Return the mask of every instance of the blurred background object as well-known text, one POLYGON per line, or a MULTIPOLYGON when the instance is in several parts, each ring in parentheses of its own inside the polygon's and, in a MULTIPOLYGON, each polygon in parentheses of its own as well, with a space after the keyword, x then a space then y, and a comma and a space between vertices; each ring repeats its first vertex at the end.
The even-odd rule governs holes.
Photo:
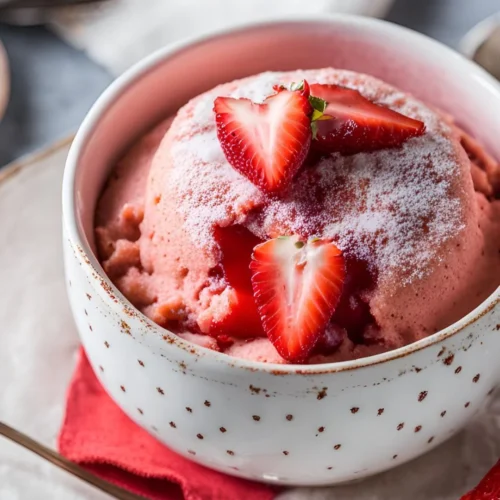
POLYGON ((495 29, 491 33, 478 48, 474 55, 473 59, 491 73, 498 79, 500 79, 500 25, 497 25, 495 29))
POLYGON ((0 0, 0 22, 4 22, 19 25, 25 25, 40 24, 46 22, 50 19, 51 15, 53 9, 60 6, 67 6, 81 4, 92 3, 103 0, 0 0))
POLYGON ((147 0, 147 9, 143 2, 135 0, 109 0, 92 8, 67 8, 56 11, 52 19, 52 27, 69 43, 86 51, 91 58, 104 66, 117 75, 151 52, 174 41, 188 37, 212 32, 227 27, 245 23, 273 19, 286 16, 307 15, 337 12, 382 17, 386 15, 394 0, 314 0, 306 2, 302 0, 179 0, 175 1, 155 0, 147 0))
POLYGON ((2 118, 4 113, 7 106, 9 96, 10 88, 10 84, 9 69, 7 55, 4 48, 0 42, 0 121, 2 118))
MULTIPOLYGON (((500 0, 308 0, 173 0, 107 0, 44 10, 36 7, 54 0, 0 0, 0 35, 9 56, 11 69, 11 95, 4 119, 0 123, 0 166, 18 157, 50 143, 75 131, 91 104, 114 77, 150 52, 173 41, 197 34, 207 33, 230 25, 285 16, 340 12, 382 17, 424 33, 456 48, 464 35, 471 27, 500 9, 500 0), (29 6, 32 10, 11 10, 17 1, 29 6), (38 24, 34 26, 19 26, 19 24, 38 24)), ((55 0, 69 5, 79 0, 55 0)))
POLYGON ((468 57, 475 61, 500 80, 500 13, 496 13, 480 22, 471 29, 464 37, 460 45, 460 50, 468 57))

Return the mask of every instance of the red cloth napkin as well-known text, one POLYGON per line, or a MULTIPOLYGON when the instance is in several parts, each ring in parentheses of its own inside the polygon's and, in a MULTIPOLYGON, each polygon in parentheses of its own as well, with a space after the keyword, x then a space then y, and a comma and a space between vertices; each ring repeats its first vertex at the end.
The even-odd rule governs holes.
POLYGON ((461 500, 500 500, 500 459, 473 490, 462 497, 461 500))
POLYGON ((265 485, 225 475, 211 470, 183 458, 167 448, 131 421, 107 395, 97 380, 82 349, 68 392, 66 412, 58 443, 60 452, 67 458, 84 466, 97 475, 135 493, 154 500, 168 500, 185 498, 187 500, 271 500, 275 495, 277 490, 265 485))

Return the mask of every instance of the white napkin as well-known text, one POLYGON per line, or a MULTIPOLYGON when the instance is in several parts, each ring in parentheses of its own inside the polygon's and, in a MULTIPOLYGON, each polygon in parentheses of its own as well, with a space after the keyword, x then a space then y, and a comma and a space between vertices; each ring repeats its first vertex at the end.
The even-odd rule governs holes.
MULTIPOLYGON (((62 264, 60 195, 63 169, 68 147, 66 143, 36 158, 0 172, 0 340, 0 418, 46 444, 53 446, 62 417, 65 391, 72 371, 78 340, 67 302, 62 264)), ((356 484, 317 489, 295 488, 280 495, 278 500, 456 500, 478 482, 500 455, 500 398, 496 398, 487 413, 478 418, 464 431, 430 453, 406 465, 356 484)), ((0 500, 82 500, 86 499, 105 500, 108 496, 94 490, 36 457, 0 439, 0 500)))
POLYGON ((114 74, 119 74, 134 63, 155 50, 171 42, 191 36, 209 32, 230 26, 252 21, 266 20, 289 15, 314 14, 337 12, 383 17, 387 12, 394 0, 108 0, 102 4, 93 6, 72 7, 55 11, 53 18, 53 28, 66 40, 73 45, 86 51, 91 58, 105 67, 114 74))

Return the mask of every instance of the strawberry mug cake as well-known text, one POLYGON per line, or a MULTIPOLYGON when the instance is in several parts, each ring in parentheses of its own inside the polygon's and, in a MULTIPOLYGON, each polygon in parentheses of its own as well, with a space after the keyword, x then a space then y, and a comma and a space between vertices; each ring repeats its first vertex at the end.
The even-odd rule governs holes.
POLYGON ((332 69, 282 73, 265 73, 219 86, 187 103, 173 120, 167 120, 138 141, 115 167, 100 199, 96 214, 96 241, 103 267, 118 288, 135 306, 160 325, 197 344, 241 358, 273 363, 324 363, 368 356, 406 345, 449 326, 480 304, 500 283, 500 166, 452 118, 383 82, 367 75, 332 69))

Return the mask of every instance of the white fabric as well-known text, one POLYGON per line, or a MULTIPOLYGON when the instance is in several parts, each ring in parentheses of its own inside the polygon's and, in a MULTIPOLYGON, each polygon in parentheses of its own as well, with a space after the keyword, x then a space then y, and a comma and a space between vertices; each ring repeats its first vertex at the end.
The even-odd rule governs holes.
MULTIPOLYGON (((61 422, 65 392, 74 362, 78 341, 66 297, 61 254, 61 223, 60 196, 63 167, 68 147, 67 143, 36 158, 0 172, 0 368, 0 419, 44 443, 53 446, 61 422)), ((280 495, 279 500, 457 500, 462 494, 475 485, 500 455, 500 399, 496 399, 487 414, 481 416, 463 432, 427 455, 411 463, 357 484, 321 489, 294 489, 280 495)), ((24 450, 0 439, 0 500, 81 500, 86 499, 105 500, 108 496, 96 491, 24 450)))
POLYGON ((89 7, 60 9, 55 12, 53 18, 54 29, 70 43, 87 51, 90 57, 104 66, 114 74, 118 74, 151 52, 173 41, 245 22, 265 20, 287 15, 308 14, 320 14, 326 12, 340 12, 383 17, 394 0, 109 0, 100 5, 89 7))

